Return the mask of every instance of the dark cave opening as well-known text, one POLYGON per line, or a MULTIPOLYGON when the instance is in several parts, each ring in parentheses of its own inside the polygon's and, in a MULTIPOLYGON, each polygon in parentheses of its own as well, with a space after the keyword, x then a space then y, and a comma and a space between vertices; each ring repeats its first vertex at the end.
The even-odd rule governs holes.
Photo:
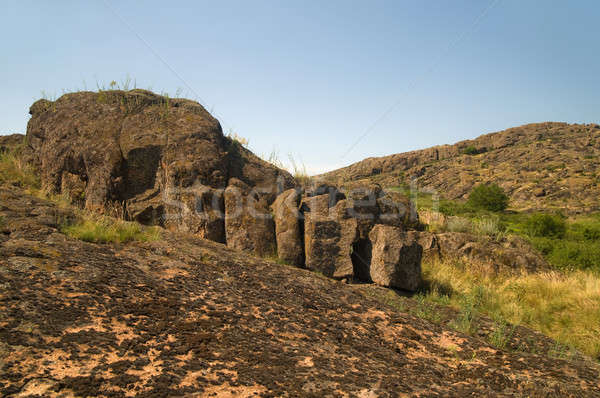
POLYGON ((353 244, 351 258, 353 266, 354 278, 359 281, 364 282, 371 282, 370 269, 372 245, 370 239, 360 239, 353 244))

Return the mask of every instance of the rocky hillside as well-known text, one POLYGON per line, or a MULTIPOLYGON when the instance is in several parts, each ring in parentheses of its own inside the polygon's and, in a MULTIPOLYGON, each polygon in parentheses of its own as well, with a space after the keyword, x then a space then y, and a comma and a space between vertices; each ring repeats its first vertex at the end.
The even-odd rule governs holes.
MULTIPOLYGON (((58 225, 74 216, 70 210, 23 193, 19 188, 0 188, 0 395, 9 397, 222 396, 293 396, 422 397, 441 396, 548 397, 600 397, 599 366, 585 359, 561 359, 537 353, 500 350, 481 340, 413 316, 358 293, 354 287, 308 271, 263 260, 189 234, 164 232, 161 240, 147 243, 134 242, 123 245, 85 243, 60 234, 58 225)), ((520 328, 512 338, 543 343, 547 338, 520 328)))
POLYGON ((539 209, 560 208, 568 212, 587 212, 600 210, 600 124, 583 125, 560 123, 531 124, 481 136, 475 139, 462 141, 453 145, 444 145, 416 151, 375 158, 369 158, 344 168, 327 173, 322 176, 325 180, 343 185, 349 182, 377 182, 386 187, 407 184, 415 178, 419 189, 434 191, 448 199, 465 199, 475 184, 493 182, 504 188, 511 198, 511 206, 517 209, 539 209))

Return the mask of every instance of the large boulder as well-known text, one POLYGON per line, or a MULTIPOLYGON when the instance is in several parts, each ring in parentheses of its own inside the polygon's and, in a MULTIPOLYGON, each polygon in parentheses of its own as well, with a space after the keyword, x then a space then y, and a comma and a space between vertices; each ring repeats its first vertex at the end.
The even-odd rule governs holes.
POLYGON ((28 124, 27 139, 33 162, 40 168, 43 189, 57 193, 74 186, 86 208, 105 211, 116 206, 122 208, 125 216, 131 219, 194 233, 216 241, 225 242, 224 206, 223 191, 234 178, 253 188, 260 187, 275 192, 265 197, 267 202, 275 200, 275 194, 296 185, 290 174, 258 158, 237 142, 224 136, 220 124, 199 103, 184 99, 171 99, 144 90, 81 92, 64 95, 55 101, 39 100, 30 107, 31 118, 28 124))
POLYGON ((409 197, 401 193, 393 191, 384 191, 378 184, 371 184, 366 186, 357 186, 349 188, 347 192, 350 210, 350 214, 357 219, 359 231, 359 235, 361 239, 367 239, 370 231, 375 225, 380 224, 398 227, 405 230, 418 228, 419 224, 419 218, 415 208, 409 197))
POLYGON ((224 192, 225 224, 226 242, 229 247, 240 250, 250 251, 260 256, 273 256, 276 252, 275 225, 269 205, 268 195, 261 195, 242 181, 234 178, 224 192))
POLYGON ((280 194, 271 206, 274 216, 278 258, 283 261, 290 264, 300 266, 304 265, 303 224, 301 219, 302 215, 299 211, 302 191, 299 189, 290 189, 280 194))
POLYGON ((461 260, 473 265, 482 267, 489 271, 496 272, 500 271, 509 272, 536 272, 549 270, 550 266, 540 253, 535 250, 529 243, 521 238, 514 236, 496 239, 486 236, 480 236, 467 233, 447 232, 436 235, 438 255, 442 260, 453 259, 461 260))
POLYGON ((348 278, 354 276, 352 257, 353 245, 358 239, 357 220, 350 215, 347 199, 341 200, 334 204, 331 203, 330 194, 324 194, 303 199, 303 204, 305 219, 305 226, 304 235, 306 268, 320 272, 326 276, 337 278, 348 278))
POLYGON ((416 291, 421 282, 421 261, 423 249, 418 240, 419 236, 419 232, 413 231, 405 231, 396 227, 384 225, 376 225, 371 231, 369 235, 372 247, 370 266, 370 276, 373 282, 381 286, 397 288, 412 291, 416 291))

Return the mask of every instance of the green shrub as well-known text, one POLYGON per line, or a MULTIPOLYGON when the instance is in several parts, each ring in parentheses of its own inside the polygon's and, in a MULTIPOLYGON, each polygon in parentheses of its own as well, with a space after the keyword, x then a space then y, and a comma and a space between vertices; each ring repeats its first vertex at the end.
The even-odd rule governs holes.
POLYGON ((583 234, 584 239, 590 241, 595 241, 600 240, 600 228, 588 227, 584 229, 583 234))
POLYGON ((528 235, 532 237, 539 237, 562 238, 565 236, 566 230, 566 222, 560 217, 547 214, 534 214, 527 220, 525 228, 528 235))
POLYGON ((462 153, 468 155, 475 155, 479 153, 478 149, 476 147, 472 146, 468 146, 462 150, 462 153))
POLYGON ((545 255, 550 264, 557 268, 565 270, 581 269, 586 270, 600 271, 600 242, 580 242, 561 239, 545 238, 535 238, 532 240, 533 246, 545 255))
POLYGON ((482 184, 475 187, 472 191, 467 202, 468 205, 476 209, 492 211, 497 212, 505 210, 508 206, 509 200, 508 196, 504 192, 497 184, 482 184))

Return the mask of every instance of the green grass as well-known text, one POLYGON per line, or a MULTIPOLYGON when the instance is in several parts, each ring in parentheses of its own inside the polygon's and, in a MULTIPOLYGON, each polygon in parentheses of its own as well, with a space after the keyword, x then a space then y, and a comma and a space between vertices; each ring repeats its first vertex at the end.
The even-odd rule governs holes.
POLYGON ((600 273, 600 213, 596 214, 566 218, 559 214, 527 213, 512 211, 494 212, 474 208, 466 203, 458 200, 437 199, 431 194, 422 192, 412 193, 406 188, 398 187, 394 189, 410 196, 415 200, 418 210, 429 210, 438 211, 444 215, 449 217, 446 225, 433 225, 429 228, 438 232, 467 232, 479 235, 486 235, 499 239, 509 234, 520 236, 530 242, 534 248, 541 252, 548 262, 557 269, 564 270, 588 270, 600 273), (536 220, 550 219, 557 220, 564 220, 564 231, 545 233, 537 233, 538 226, 536 220))
POLYGON ((19 155, 20 148, 11 151, 0 153, 0 183, 4 183, 16 185, 25 189, 29 189, 31 191, 35 191, 39 190, 41 185, 39 177, 33 168, 24 161, 22 159, 19 155))
POLYGON ((574 347, 596 359, 600 358, 600 275, 587 271, 573 271, 568 273, 554 272, 539 274, 512 275, 499 273, 494 275, 477 270, 460 262, 445 262, 433 261, 423 263, 423 276, 428 289, 418 299, 424 302, 449 304, 459 310, 459 318, 452 323, 455 328, 467 332, 473 329, 473 320, 478 312, 496 320, 496 326, 489 338, 494 345, 500 348, 509 341, 512 333, 512 327, 507 325, 523 325, 539 331, 568 347, 574 347))
POLYGON ((129 222, 107 217, 95 216, 84 216, 76 222, 72 224, 66 224, 61 227, 61 232, 71 237, 88 242, 101 243, 124 243, 132 241, 154 241, 160 239, 160 229, 157 227, 146 227, 134 222, 129 222))

